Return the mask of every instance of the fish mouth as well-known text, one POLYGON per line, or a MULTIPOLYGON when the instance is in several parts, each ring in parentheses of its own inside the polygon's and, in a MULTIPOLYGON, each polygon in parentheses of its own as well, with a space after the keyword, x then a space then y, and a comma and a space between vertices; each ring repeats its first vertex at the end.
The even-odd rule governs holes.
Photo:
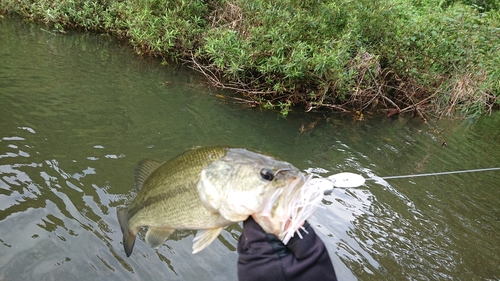
POLYGON ((268 218, 272 218, 273 216, 273 211, 275 203, 277 203, 278 200, 280 195, 283 193, 283 188, 278 188, 280 189, 275 190, 264 205, 264 207, 261 214, 264 217, 268 218))
POLYGON ((276 189, 267 200, 264 204, 264 208, 262 209, 261 216, 265 217, 270 219, 276 216, 277 204, 279 204, 281 194, 284 194, 284 196, 289 196, 290 192, 296 188, 303 180, 303 174, 294 169, 288 168, 277 169, 274 174, 274 178, 280 178, 278 177, 287 178, 288 183, 283 187, 276 189))
MULTIPOLYGON (((258 216, 260 225, 266 232, 273 233, 285 244, 297 233, 302 239, 302 236, 299 231, 304 223, 314 212, 319 207, 324 194, 322 186, 317 184, 312 180, 313 176, 300 173, 298 175, 294 175, 289 181, 287 185, 274 191, 266 202, 262 211, 258 216)), ((284 172, 288 169, 281 169, 275 173, 284 172)))
POLYGON ((285 244, 297 233, 301 239, 303 237, 299 231, 302 227, 304 223, 316 210, 319 207, 324 195, 322 186, 313 184, 312 175, 303 175, 299 186, 289 190, 288 196, 284 196, 285 215, 286 220, 281 224, 281 231, 278 236, 285 244))

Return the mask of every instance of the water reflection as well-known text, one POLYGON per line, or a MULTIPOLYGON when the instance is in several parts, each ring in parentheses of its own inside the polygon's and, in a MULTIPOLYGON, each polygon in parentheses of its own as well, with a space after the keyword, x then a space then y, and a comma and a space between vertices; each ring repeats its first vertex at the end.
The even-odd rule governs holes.
POLYGON ((311 223, 325 242, 341 280, 460 279, 500 279, 500 188, 500 172, 491 172, 383 180, 386 176, 470 169, 499 166, 500 153, 500 114, 473 121, 445 120, 429 124, 410 118, 379 118, 366 115, 366 121, 356 122, 348 115, 315 113, 303 114, 295 109, 285 120, 274 112, 242 107, 214 97, 215 90, 206 89, 194 73, 178 68, 161 68, 158 63, 137 57, 124 47, 104 36, 80 35, 55 36, 41 31, 38 26, 21 24, 11 19, 0 21, 0 38, 4 47, 0 52, 0 227, 0 280, 236 280, 236 242, 241 233, 240 225, 231 225, 206 249, 195 255, 190 254, 194 231, 177 231, 160 249, 154 250, 146 245, 141 231, 132 256, 126 259, 121 242, 122 237, 116 217, 116 208, 124 205, 134 197, 133 172, 136 162, 143 158, 166 160, 194 146, 220 144, 239 145, 275 154, 302 169, 320 167, 332 173, 354 172, 373 179, 356 189, 335 189, 311 219, 311 223))

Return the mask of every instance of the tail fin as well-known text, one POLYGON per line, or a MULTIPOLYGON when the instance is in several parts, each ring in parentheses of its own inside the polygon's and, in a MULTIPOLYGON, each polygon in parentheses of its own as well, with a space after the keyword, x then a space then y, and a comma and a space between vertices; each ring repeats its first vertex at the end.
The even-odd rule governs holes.
POLYGON ((117 211, 117 215, 118 219, 123 235, 123 244, 126 255, 128 257, 131 255, 135 242, 137 231, 138 230, 131 230, 129 227, 129 217, 127 209, 121 209, 117 211))

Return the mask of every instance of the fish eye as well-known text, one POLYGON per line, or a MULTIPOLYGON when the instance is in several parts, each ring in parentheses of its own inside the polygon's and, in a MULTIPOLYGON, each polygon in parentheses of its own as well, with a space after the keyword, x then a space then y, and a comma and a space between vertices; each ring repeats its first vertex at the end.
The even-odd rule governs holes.
POLYGON ((270 181, 272 181, 274 179, 274 175, 271 169, 267 168, 263 168, 260 172, 261 177, 265 180, 270 181))

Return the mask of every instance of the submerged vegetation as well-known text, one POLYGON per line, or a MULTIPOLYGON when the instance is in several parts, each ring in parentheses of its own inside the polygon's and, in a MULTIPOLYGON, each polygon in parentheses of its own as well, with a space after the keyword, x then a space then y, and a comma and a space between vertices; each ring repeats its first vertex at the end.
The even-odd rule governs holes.
POLYGON ((318 108, 330 108, 338 110, 381 110, 388 115, 410 112, 415 114, 440 116, 452 114, 458 109, 469 116, 487 113, 499 104, 500 86, 500 0, 361 0, 357 1, 287 0, 280 1, 260 0, 251 1, 147 0, 134 1, 130 0, 0 0, 0 12, 18 14, 25 18, 52 24, 55 29, 62 32, 69 28, 111 33, 129 40, 138 53, 164 57, 165 61, 184 61, 205 75, 214 86, 240 92, 250 102, 259 104, 266 108, 276 108, 286 115, 293 105, 301 105, 307 110, 318 108))

